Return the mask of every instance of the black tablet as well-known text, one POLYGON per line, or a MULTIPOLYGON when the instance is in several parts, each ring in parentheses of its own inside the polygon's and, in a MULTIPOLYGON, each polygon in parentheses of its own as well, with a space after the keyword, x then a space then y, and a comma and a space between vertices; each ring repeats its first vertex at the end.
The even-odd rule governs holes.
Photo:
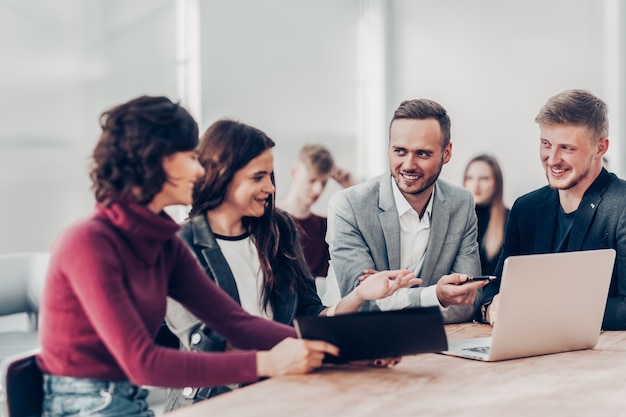
POLYGON ((323 362, 332 363, 344 363, 350 361, 397 357, 422 353, 446 351, 448 347, 441 313, 438 307, 423 307, 389 311, 378 311, 360 312, 329 317, 324 316, 298 317, 294 319, 294 325, 300 338, 307 339, 324 340, 337 346, 340 350, 340 357, 335 357, 328 354, 323 362))

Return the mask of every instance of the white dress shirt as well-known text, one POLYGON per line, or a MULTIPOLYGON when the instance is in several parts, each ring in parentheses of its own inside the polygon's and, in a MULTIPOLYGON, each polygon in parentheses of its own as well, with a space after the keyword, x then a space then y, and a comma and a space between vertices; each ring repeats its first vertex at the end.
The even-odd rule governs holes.
MULTIPOLYGON (((425 210, 424 215, 420 218, 418 213, 414 210, 399 189, 393 177, 390 177, 395 203, 398 213, 400 228, 401 269, 407 269, 415 273, 419 278, 424 261, 424 257, 430 234, 430 227, 435 188, 434 188, 425 210)), ((400 289, 390 296, 375 302, 381 310, 395 310, 405 308, 410 305, 409 294, 410 289, 400 289)), ((443 309, 436 295, 436 284, 424 288, 420 294, 420 306, 438 306, 443 309)))
MULTIPOLYGON (((398 212, 400 227, 401 269, 407 269, 415 273, 418 278, 424 262, 424 257, 430 234, 430 224, 432 212, 434 189, 425 211, 424 215, 421 219, 418 214, 410 205, 399 189, 394 179, 390 176, 395 202, 398 212)), ((409 294, 410 289, 400 289, 390 296, 376 301, 377 306, 382 310, 395 310, 405 308, 410 305, 409 294)), ((323 304, 327 306, 335 305, 341 298, 338 284, 331 260, 326 281, 326 290, 322 298, 323 304)), ((439 306, 442 310, 446 309, 439 302, 436 295, 436 285, 432 285, 422 289, 420 296, 420 306, 439 306)))

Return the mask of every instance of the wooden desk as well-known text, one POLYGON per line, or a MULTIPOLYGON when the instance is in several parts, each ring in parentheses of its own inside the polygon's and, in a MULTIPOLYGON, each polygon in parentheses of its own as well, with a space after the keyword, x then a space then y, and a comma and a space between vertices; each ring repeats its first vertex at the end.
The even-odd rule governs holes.
MULTIPOLYGON (((603 332, 595 349, 498 362, 488 363, 436 354, 426 354, 404 357, 400 364, 390 369, 335 367, 324 368, 312 374, 273 378, 168 414, 172 417, 191 417, 195 416, 238 417, 324 417, 471 416, 483 417, 519 415, 528 416, 626 416, 626 332, 603 332)), ((469 323, 445 326, 448 338, 452 340, 491 335, 491 326, 469 323)))

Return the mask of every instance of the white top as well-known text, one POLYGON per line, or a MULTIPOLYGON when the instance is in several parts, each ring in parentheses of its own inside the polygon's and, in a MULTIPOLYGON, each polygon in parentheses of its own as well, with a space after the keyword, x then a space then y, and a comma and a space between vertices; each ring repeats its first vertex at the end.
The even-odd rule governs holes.
POLYGON ((219 235, 215 235, 218 244, 231 270, 235 280, 239 295, 242 308, 249 313, 254 315, 272 319, 273 313, 269 304, 266 311, 262 309, 261 298, 263 283, 263 276, 258 255, 257 248, 248 234, 237 237, 227 237, 219 235))

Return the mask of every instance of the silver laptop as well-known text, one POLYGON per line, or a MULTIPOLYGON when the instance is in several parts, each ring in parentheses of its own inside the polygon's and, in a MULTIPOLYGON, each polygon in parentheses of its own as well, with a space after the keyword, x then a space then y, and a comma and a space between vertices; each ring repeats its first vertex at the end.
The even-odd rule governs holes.
POLYGON ((449 342, 447 351, 440 353, 485 361, 495 361, 592 348, 597 344, 599 336, 616 254, 614 248, 582 251, 534 255, 512 256, 505 260, 502 275, 499 306, 491 337, 480 338, 449 342))

